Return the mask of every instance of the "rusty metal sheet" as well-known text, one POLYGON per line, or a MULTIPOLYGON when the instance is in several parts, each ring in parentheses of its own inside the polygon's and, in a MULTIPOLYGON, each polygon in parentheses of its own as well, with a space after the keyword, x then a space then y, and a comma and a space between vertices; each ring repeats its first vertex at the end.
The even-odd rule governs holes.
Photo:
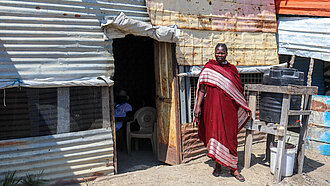
POLYGON ((273 0, 264 0, 260 1, 256 0, 248 0, 250 1, 242 0, 207 0, 203 1, 193 0, 186 1, 166 0, 146 0, 148 11, 152 24, 157 25, 171 25, 176 24, 179 28, 188 29, 222 31, 257 32, 265 32, 276 33, 276 22, 275 5, 273 0))
POLYGON ((329 152, 330 146, 330 96, 313 95, 312 98, 311 108, 312 112, 309 121, 308 139, 308 148, 321 154, 329 156, 330 154, 330 150, 329 152))
POLYGON ((93 130, 37 137, 23 138, 11 140, 4 140, 0 141, 0 181, 3 180, 8 171, 12 172, 16 170, 16 176, 21 177, 27 174, 38 174, 43 170, 42 178, 52 182, 62 179, 65 180, 84 178, 109 174, 114 174, 113 159, 113 144, 112 133, 110 129, 97 129, 93 130))
POLYGON ((299 15, 318 16, 330 16, 330 1, 324 0, 307 0, 309 1, 303 0, 275 0, 276 13, 279 14, 299 15))
MULTIPOLYGON (((198 128, 192 125, 194 124, 191 123, 185 123, 181 125, 182 143, 182 148, 183 162, 188 162, 194 159, 198 158, 207 154, 207 148, 205 147, 203 142, 199 140, 198 133, 198 128)), ((253 142, 257 142, 264 141, 266 137, 266 134, 261 132, 255 131, 253 135, 253 142)), ((245 136, 246 130, 242 129, 238 134, 237 138, 238 142, 239 147, 240 146, 244 145, 245 141, 245 136)))
POLYGON ((203 142, 199 140, 198 133, 198 128, 193 126, 194 125, 190 123, 186 123, 181 125, 182 143, 182 148, 183 162, 188 162, 191 160, 195 159, 204 155, 207 154, 207 148, 205 147, 203 142))
POLYGON ((276 37, 275 33, 247 32, 230 32, 208 31, 185 29, 181 29, 181 34, 176 49, 176 53, 178 64, 191 66, 196 65, 203 65, 210 59, 214 59, 214 48, 217 43, 226 43, 228 48, 228 54, 227 58, 229 62, 237 66, 251 66, 274 65, 279 64, 277 49, 276 37))

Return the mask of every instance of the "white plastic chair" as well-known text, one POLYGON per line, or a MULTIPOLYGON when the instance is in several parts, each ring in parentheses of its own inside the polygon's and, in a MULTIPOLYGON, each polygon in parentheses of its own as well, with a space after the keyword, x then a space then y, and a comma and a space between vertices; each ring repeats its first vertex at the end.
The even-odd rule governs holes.
MULTIPOLYGON (((149 138, 151 141, 153 152, 155 155, 156 153, 156 145, 157 147, 156 140, 156 132, 157 132, 156 128, 156 124, 157 112, 155 108, 151 107, 143 107, 136 111, 134 115, 134 120, 132 121, 127 122, 126 134, 127 140, 127 150, 129 154, 131 151, 131 139, 134 138, 149 138), (136 120, 140 127, 140 131, 131 131, 130 129, 130 125, 134 122, 135 122, 136 120)), ((136 142, 136 150, 138 145, 137 140, 136 142)))

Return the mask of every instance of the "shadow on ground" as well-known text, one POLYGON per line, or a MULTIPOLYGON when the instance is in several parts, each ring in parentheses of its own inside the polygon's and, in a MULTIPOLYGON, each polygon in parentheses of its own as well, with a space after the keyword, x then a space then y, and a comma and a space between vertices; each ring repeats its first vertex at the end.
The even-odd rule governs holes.
POLYGON ((154 166, 163 165, 165 164, 159 161, 158 161, 156 157, 153 153, 150 140, 146 139, 139 139, 138 144, 139 144, 139 148, 137 151, 133 146, 130 154, 128 154, 126 149, 121 149, 117 151, 117 162, 118 169, 117 167, 118 174, 119 174, 136 171, 139 170, 144 170, 152 167, 154 166))

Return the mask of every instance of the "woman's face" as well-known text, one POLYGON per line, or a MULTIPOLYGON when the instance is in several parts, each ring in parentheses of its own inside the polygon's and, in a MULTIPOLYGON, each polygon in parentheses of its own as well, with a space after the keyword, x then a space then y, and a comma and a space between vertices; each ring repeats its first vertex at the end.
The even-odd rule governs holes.
POLYGON ((215 50, 215 55, 216 61, 220 63, 225 61, 226 59, 227 54, 225 48, 221 47, 217 47, 215 50))

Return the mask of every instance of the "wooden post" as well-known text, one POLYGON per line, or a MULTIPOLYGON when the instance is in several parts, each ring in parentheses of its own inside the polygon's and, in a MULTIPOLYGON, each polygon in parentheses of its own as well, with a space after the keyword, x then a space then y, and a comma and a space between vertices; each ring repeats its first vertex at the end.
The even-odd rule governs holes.
POLYGON ((283 94, 283 99, 282 103, 281 116, 280 124, 278 127, 278 133, 277 152, 274 177, 276 182, 279 183, 281 180, 282 167, 282 163, 284 158, 285 146, 286 135, 288 120, 288 112, 290 107, 290 103, 291 95, 287 94, 283 94))
MULTIPOLYGON (((180 99, 181 110, 180 111, 181 119, 181 123, 187 123, 187 108, 188 108, 186 104, 187 104, 186 91, 185 81, 186 77, 179 77, 178 79, 179 83, 180 99)), ((184 66, 180 66, 179 68, 179 72, 182 73, 184 72, 184 66)))
POLYGON ((109 97, 109 87, 102 87, 102 91, 101 89, 102 95, 102 110, 103 122, 102 127, 105 128, 110 128, 110 109, 109 102, 110 104, 109 97))
MULTIPOLYGON (((251 156, 252 150, 253 136, 253 132, 252 130, 246 129, 246 133, 244 153, 245 153, 244 158, 244 166, 245 168, 249 168, 251 165, 251 156)), ((251 110, 252 125, 255 120, 256 110, 256 102, 257 92, 253 91, 251 91, 249 97, 249 107, 251 110)))
POLYGON ((265 159, 267 163, 268 162, 270 161, 270 148, 271 142, 273 142, 275 138, 276 137, 272 134, 267 133, 267 137, 266 148, 266 155, 265 159))
MULTIPOLYGON (((297 156, 296 161, 298 169, 298 174, 301 174, 303 170, 304 158, 305 149, 307 134, 308 125, 309 115, 304 115, 302 121, 302 126, 300 130, 299 140, 298 145, 297 156)), ((311 103, 312 95, 305 95, 304 110, 308 110, 310 109, 311 103)))
POLYGON ((57 134, 66 133, 66 132, 70 132, 70 88, 66 88, 57 88, 57 134))
MULTIPOLYGON (((193 121, 192 116, 192 112, 190 108, 191 108, 191 99, 192 93, 190 87, 190 78, 186 78, 186 89, 187 105, 188 106, 187 109, 188 107, 187 111, 188 115, 187 119, 188 123, 192 123, 193 121)), ((195 99, 194 97, 193 99, 195 99)))
POLYGON ((113 138, 114 155, 114 160, 113 158, 114 166, 114 171, 116 175, 117 173, 117 153, 116 148, 117 150, 116 143, 116 135, 115 124, 114 107, 114 95, 113 86, 112 86, 108 89, 110 89, 110 107, 109 105, 110 109, 110 125, 112 130, 113 138))
POLYGON ((311 86, 312 78, 313 69, 314 65, 314 60, 315 59, 311 58, 309 66, 309 69, 307 77, 307 86, 311 86))
POLYGON ((293 55, 292 54, 291 59, 289 63, 289 68, 293 68, 293 67, 295 60, 295 55, 293 55))

